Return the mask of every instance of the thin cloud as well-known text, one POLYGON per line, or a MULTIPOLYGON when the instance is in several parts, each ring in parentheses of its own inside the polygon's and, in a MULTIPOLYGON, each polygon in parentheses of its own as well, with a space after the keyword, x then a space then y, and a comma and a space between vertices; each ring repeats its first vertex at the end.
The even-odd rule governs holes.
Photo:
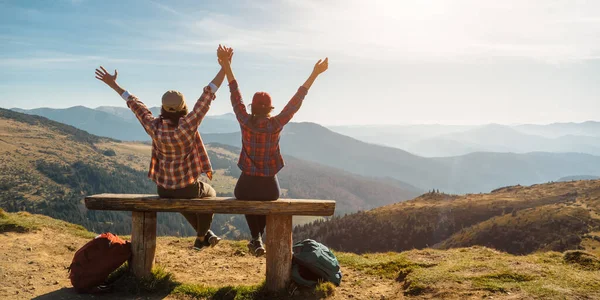
POLYGON ((156 7, 164 11, 180 17, 187 17, 187 15, 183 14, 169 6, 158 2, 156 1, 148 1, 151 3, 156 7))
POLYGON ((68 55, 70 56, 54 57, 30 57, 8 58, 0 58, 0 66, 4 67, 23 68, 36 68, 61 67, 59 66, 69 67, 83 63, 89 63, 104 64, 108 63, 123 64, 149 65, 158 66, 174 66, 201 67, 213 64, 206 63, 195 63, 172 61, 151 60, 122 58, 113 58, 98 56, 86 56, 68 55))

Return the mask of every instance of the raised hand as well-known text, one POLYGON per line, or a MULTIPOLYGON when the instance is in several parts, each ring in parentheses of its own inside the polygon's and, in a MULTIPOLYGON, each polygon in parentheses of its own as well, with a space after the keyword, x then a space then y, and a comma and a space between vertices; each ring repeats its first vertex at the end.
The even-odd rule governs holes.
POLYGON ((233 53, 233 49, 225 46, 219 45, 219 47, 217 50, 218 63, 223 67, 225 63, 230 64, 232 59, 233 53))
POLYGON ((315 65, 313 70, 313 74, 318 75, 324 72, 328 69, 328 59, 327 57, 323 60, 319 60, 315 65))
POLYGON ((102 81, 107 84, 107 85, 112 87, 116 85, 116 81, 118 74, 117 70, 115 69, 114 75, 112 75, 105 70, 102 66, 100 66, 100 70, 98 69, 95 70, 95 74, 97 79, 102 81))

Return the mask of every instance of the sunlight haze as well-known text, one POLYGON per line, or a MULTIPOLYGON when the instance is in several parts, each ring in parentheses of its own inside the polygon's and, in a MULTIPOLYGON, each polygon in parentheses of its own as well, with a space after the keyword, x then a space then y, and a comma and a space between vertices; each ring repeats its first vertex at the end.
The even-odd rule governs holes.
MULTIPOLYGON (((233 65, 246 101, 257 91, 271 92, 277 112, 304 81, 319 58, 329 57, 330 69, 311 89, 295 121, 309 121, 327 125, 356 124, 405 124, 428 123, 454 124, 579 122, 598 119, 598 72, 600 68, 600 3, 589 1, 278 1, 228 1, 218 2, 178 1, 0 1, 0 106, 6 108, 126 106, 121 99, 94 79, 93 69, 102 64, 110 71, 119 70, 119 83, 151 106, 158 106, 161 94, 170 89, 181 90, 192 102, 218 70, 215 52, 219 42, 235 49, 233 65)), ((223 85, 208 115, 231 113, 227 88, 223 85)))

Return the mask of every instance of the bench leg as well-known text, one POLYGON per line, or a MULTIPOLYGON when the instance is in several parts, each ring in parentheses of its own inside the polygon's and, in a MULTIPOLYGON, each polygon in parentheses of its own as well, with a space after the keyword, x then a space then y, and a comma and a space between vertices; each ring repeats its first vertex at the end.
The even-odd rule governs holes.
POLYGON ((267 215, 266 230, 266 287, 268 291, 276 291, 285 289, 291 278, 292 252, 292 216, 282 215, 267 215))
POLYGON ((131 240, 132 252, 131 269, 136 277, 141 278, 150 275, 154 262, 156 243, 157 223, 156 212, 138 212, 132 211, 132 229, 131 240))

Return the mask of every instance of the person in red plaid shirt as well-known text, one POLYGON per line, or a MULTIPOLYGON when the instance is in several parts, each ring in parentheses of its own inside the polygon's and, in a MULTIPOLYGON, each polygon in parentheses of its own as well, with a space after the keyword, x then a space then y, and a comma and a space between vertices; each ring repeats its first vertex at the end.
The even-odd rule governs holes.
MULTIPOLYGON (((318 61, 309 77, 279 114, 275 116, 270 116, 273 108, 270 95, 265 92, 256 92, 252 100, 250 115, 246 110, 238 85, 231 68, 231 59, 233 52, 231 48, 219 46, 218 53, 219 61, 228 79, 231 96, 231 102, 237 119, 240 125, 242 134, 242 146, 238 166, 242 172, 234 190, 236 199, 253 200, 277 200, 281 192, 276 174, 285 166, 280 150, 279 142, 282 129, 292 118, 299 109, 309 89, 319 75, 328 69, 328 58, 318 61)), ((248 245, 249 250, 256 256, 260 256, 266 254, 262 238, 266 224, 266 215, 246 215, 248 226, 251 232, 252 238, 248 245)))
MULTIPOLYGON (((156 183, 159 196, 163 198, 192 198, 215 197, 217 192, 208 184, 199 180, 202 173, 206 174, 208 178, 212 180, 212 167, 198 130, 199 125, 209 109, 212 102, 215 98, 215 93, 224 79, 224 72, 222 68, 209 85, 205 87, 202 94, 195 104, 192 110, 188 111, 184 96, 179 92, 171 90, 166 92, 162 98, 161 116, 155 118, 150 111, 139 99, 122 88, 117 83, 117 69, 112 76, 101 66, 96 72, 96 78, 104 82, 126 100, 128 105, 152 140, 152 153, 148 177, 156 183)), ((213 247, 221 240, 210 230, 213 214, 182 213, 198 234, 193 247, 197 250, 202 250, 208 247, 213 247)))

